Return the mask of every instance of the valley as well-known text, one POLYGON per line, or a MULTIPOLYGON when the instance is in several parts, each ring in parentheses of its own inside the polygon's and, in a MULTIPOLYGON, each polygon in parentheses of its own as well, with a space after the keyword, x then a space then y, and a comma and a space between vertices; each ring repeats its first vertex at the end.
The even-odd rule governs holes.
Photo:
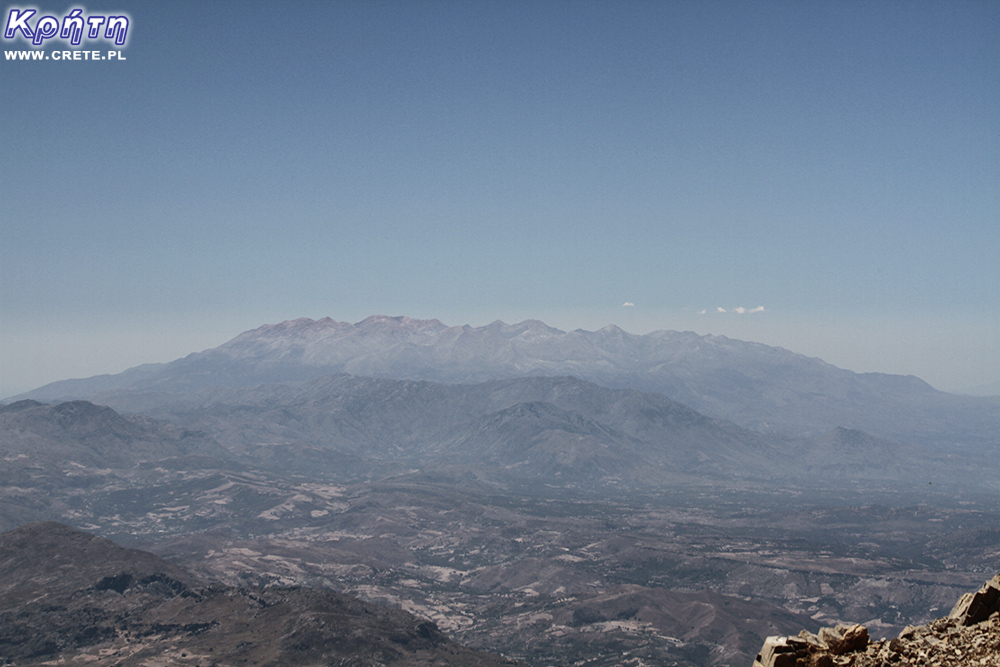
POLYGON ((556 488, 514 491, 452 471, 411 472, 379 479, 351 480, 282 475, 248 467, 238 471, 174 459, 128 469, 68 467, 54 475, 22 466, 18 486, 3 487, 4 524, 45 515, 158 554, 200 576, 229 585, 306 586, 351 594, 428 619, 454 640, 534 665, 748 665, 764 637, 847 620, 865 622, 874 635, 893 636, 905 625, 944 614, 957 597, 997 565, 999 508, 977 501, 891 507, 885 504, 850 505, 847 497, 810 498, 804 506, 802 492, 736 492, 695 485, 640 497, 570 492, 556 488))
POLYGON ((472 329, 404 318, 374 317, 357 324, 305 320, 260 327, 215 350, 110 376, 55 384, 0 407, 0 531, 35 521, 57 521, 161 556, 196 577, 236 589, 333 591, 411 614, 463 645, 535 667, 611 666, 747 667, 767 637, 849 622, 864 623, 875 639, 947 613, 958 597, 1000 569, 1000 464, 996 458, 998 401, 943 395, 912 378, 861 376, 775 348, 672 331, 635 337, 613 328, 568 334, 532 322, 472 329), (571 368, 592 379, 541 373, 571 368), (709 415, 678 400, 692 397, 709 415), (343 371, 375 370, 371 377, 343 371))

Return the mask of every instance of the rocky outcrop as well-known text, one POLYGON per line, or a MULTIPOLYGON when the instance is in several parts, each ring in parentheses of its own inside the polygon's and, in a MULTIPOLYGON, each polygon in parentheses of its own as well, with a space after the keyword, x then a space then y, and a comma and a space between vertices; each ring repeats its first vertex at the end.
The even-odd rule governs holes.
POLYGON ((1000 610, 1000 573, 987 582, 976 593, 968 593, 962 596, 951 612, 950 618, 959 620, 962 625, 968 626, 976 624, 986 620, 994 613, 1000 610))
POLYGON ((833 628, 822 628, 817 635, 804 630, 798 636, 790 637, 771 636, 767 638, 761 651, 754 663, 754 667, 831 667, 835 664, 850 664, 843 661, 834 662, 833 658, 864 649, 869 645, 868 631, 863 625, 839 625, 833 628))
POLYGON ((1000 575, 996 575, 976 592, 962 596, 949 615, 922 626, 908 626, 895 639, 871 642, 866 627, 859 625, 839 625, 835 628, 822 628, 817 635, 804 630, 795 637, 768 636, 754 663, 756 667, 1000 667, 1000 575))

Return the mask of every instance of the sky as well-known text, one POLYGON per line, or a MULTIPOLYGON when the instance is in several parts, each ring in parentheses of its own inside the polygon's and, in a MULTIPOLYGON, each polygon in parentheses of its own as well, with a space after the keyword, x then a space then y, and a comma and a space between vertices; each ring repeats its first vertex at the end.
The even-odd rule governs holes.
MULTIPOLYGON (((74 6, 89 15, 128 15, 127 44, 84 39, 80 50, 121 50, 113 60, 52 60, 52 53, 75 48, 57 38, 42 43, 49 60, 0 60, 0 399, 64 378, 119 372, 140 363, 165 362, 212 347, 258 325, 305 317, 357 322, 372 314, 435 318, 452 325, 538 319, 566 331, 616 324, 627 331, 686 330, 778 345, 854 371, 915 374, 942 390, 959 391, 1000 381, 1000 1, 668 1, 447 0, 296 2, 133 2, 4 4, 4 25, 12 8, 63 18, 74 6)), ((33 48, 19 34, 2 42, 4 51, 33 48)))

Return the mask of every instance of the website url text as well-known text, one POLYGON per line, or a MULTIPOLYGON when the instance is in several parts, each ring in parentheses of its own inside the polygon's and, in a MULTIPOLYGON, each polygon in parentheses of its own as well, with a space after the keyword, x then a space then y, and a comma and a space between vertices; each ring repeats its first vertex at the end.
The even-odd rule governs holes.
POLYGON ((57 60, 61 61, 72 60, 91 60, 96 61, 127 60, 122 51, 115 50, 107 51, 70 50, 58 51, 32 50, 4 50, 5 60, 57 60))

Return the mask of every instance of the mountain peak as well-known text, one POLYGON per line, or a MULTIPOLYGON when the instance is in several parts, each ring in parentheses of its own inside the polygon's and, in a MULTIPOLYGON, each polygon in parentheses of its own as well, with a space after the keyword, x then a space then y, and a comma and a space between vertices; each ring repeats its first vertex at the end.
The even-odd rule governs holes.
POLYGON ((544 322, 534 319, 529 319, 512 326, 509 330, 517 336, 521 336, 528 334, 535 336, 552 336, 565 334, 565 332, 556 328, 548 326, 544 322))
POLYGON ((28 456, 41 461, 73 462, 82 465, 99 466, 132 465, 141 461, 156 461, 199 453, 225 457, 227 452, 203 434, 176 428, 168 423, 137 416, 126 417, 110 407, 98 405, 82 400, 51 404, 20 402, 21 409, 0 410, 0 427, 5 431, 0 443, 0 458, 28 456))
POLYGON ((423 320, 402 316, 373 315, 355 324, 354 326, 361 329, 397 329, 420 330, 439 330, 449 328, 437 319, 423 320))
POLYGON ((313 320, 309 318, 301 318, 283 321, 275 324, 266 324, 254 329, 244 332, 233 341, 243 338, 273 338, 294 335, 303 335, 309 332, 332 331, 340 330, 353 326, 348 323, 336 321, 328 317, 317 320, 313 320))
POLYGON ((499 320, 482 327, 444 325, 440 320, 375 314, 354 324, 328 318, 291 320, 248 331, 218 347, 170 363, 108 377, 55 383, 18 397, 48 400, 94 397, 101 403, 100 392, 141 389, 174 392, 218 386, 237 387, 265 383, 296 383, 339 372, 370 377, 464 383, 529 376, 573 376, 611 386, 657 392, 710 416, 731 420, 744 427, 811 437, 841 426, 895 441, 916 436, 925 441, 949 440, 957 429, 967 434, 969 442, 991 442, 998 427, 996 414, 988 404, 941 394, 915 378, 874 374, 858 374, 778 347, 692 332, 656 331, 637 336, 610 324, 596 331, 575 330, 567 333, 532 318, 510 326, 499 320))

